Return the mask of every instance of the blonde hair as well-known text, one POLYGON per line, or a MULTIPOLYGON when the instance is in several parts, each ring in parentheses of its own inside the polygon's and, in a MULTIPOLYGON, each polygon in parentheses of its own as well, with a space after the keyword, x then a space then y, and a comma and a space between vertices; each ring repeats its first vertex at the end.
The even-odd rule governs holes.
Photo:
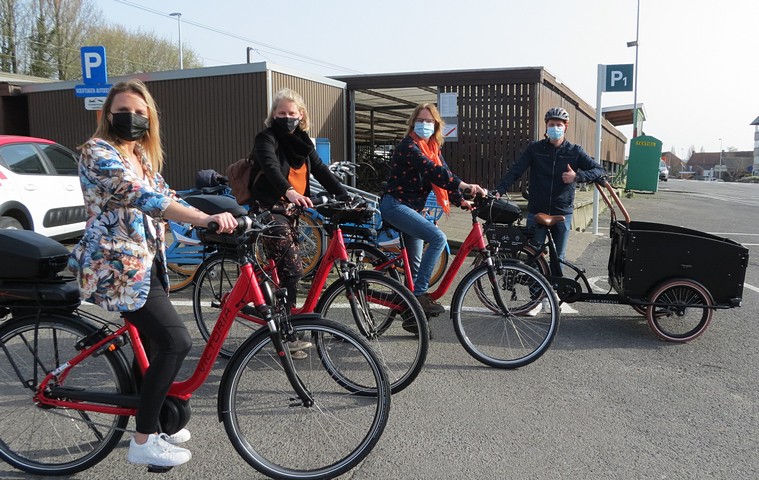
POLYGON ((278 107, 279 102, 283 100, 291 101, 295 104, 302 116, 302 118, 299 123, 300 130, 308 131, 310 127, 309 115, 304 101, 301 95, 294 91, 288 88, 283 88, 276 93, 273 99, 270 112, 264 123, 266 127, 271 127, 273 122, 274 116, 278 107))
POLYGON ((148 112, 149 129, 139 142, 155 172, 161 172, 163 165, 163 150, 160 138, 160 129, 158 111, 155 101, 142 81, 135 79, 118 83, 111 88, 103 106, 103 112, 98 122, 97 128, 93 137, 101 138, 113 144, 126 156, 130 153, 125 151, 123 145, 124 141, 117 136, 108 118, 115 96, 122 93, 132 93, 138 95, 147 103, 148 112))
POLYGON ((414 126, 417 117, 422 110, 427 109, 431 114, 435 122, 435 128, 433 136, 439 146, 442 146, 444 140, 442 132, 445 123, 443 120, 434 104, 430 103, 425 103, 423 104, 419 104, 414 110, 408 120, 408 126, 406 134, 408 137, 414 130, 414 126))

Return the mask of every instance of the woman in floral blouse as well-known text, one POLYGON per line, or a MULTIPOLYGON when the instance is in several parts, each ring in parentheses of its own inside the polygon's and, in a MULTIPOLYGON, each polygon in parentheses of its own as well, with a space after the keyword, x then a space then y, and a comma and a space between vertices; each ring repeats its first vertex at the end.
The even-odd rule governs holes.
POLYGON ((82 299, 112 311, 117 311, 139 330, 140 336, 150 353, 150 364, 142 380, 136 416, 136 432, 130 443, 128 460, 133 463, 175 467, 190 460, 190 451, 174 445, 189 440, 190 434, 185 428, 171 436, 159 434, 159 413, 167 393, 192 345, 192 340, 183 322, 169 301, 164 238, 164 218, 206 227, 211 221, 220 225, 219 231, 232 232, 238 223, 230 214, 208 215, 178 202, 160 174, 163 163, 158 114, 154 100, 141 80, 133 80, 112 86, 106 101, 94 136, 81 147, 79 172, 88 218, 84 235, 69 257, 69 269, 77 275, 82 299))
POLYGON ((396 148, 391 161, 389 177, 380 206, 382 217, 401 231, 409 257, 415 293, 428 317, 438 315, 444 311, 444 307, 432 299, 427 293, 433 269, 446 244, 446 236, 438 227, 427 220, 421 213, 430 192, 434 191, 438 203, 446 214, 450 214, 450 202, 468 209, 472 206, 462 198, 460 191, 469 190, 472 195, 485 195, 486 191, 477 185, 466 183, 452 173, 443 159, 441 149, 443 142, 442 128, 444 124, 434 104, 419 104, 409 118, 406 136, 396 148), (429 244, 422 255, 424 242, 429 244))

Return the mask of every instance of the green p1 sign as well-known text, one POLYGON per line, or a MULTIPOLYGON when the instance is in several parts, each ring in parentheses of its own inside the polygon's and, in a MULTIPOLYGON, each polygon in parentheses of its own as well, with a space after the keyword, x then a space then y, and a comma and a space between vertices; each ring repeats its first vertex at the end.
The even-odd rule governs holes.
POLYGON ((624 64, 622 65, 606 65, 606 78, 604 91, 610 92, 615 91, 633 91, 633 74, 634 64, 624 64))

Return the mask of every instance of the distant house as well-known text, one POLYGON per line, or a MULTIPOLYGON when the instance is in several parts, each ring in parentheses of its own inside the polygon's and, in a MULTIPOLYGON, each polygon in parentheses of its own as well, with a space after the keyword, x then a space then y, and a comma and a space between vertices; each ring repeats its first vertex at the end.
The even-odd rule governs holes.
POLYGON ((678 156, 671 152, 664 152, 661 157, 667 166, 669 171, 670 176, 678 176, 683 169, 684 163, 678 156))
POLYGON ((696 178, 703 176, 711 176, 728 180, 734 180, 747 174, 754 161, 754 151, 728 151, 724 152, 709 152, 693 153, 686 163, 689 170, 695 173, 696 178), (723 173, 719 175, 719 166, 715 171, 715 166, 723 165, 725 169, 723 173))

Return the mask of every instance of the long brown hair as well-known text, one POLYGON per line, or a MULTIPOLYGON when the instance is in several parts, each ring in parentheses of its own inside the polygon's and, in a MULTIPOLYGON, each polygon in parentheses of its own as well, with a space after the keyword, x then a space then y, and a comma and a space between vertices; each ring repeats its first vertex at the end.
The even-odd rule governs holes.
POLYGON ((431 103, 424 103, 418 105, 414 110, 409 118, 407 123, 408 125, 406 135, 410 135, 414 130, 414 126, 417 117, 421 111, 421 110, 426 109, 430 112, 435 122, 435 129, 432 136, 436 141, 439 146, 442 146, 444 140, 442 131, 445 124, 435 105, 431 103))
POLYGON ((148 108, 149 129, 139 141, 155 172, 161 172, 163 165, 163 150, 160 137, 160 129, 158 112, 156 104, 144 83, 137 79, 133 79, 113 85, 103 105, 103 110, 93 137, 102 138, 117 147, 125 155, 129 154, 123 149, 123 140, 116 135, 108 118, 115 96, 121 93, 133 93, 143 98, 148 108))

